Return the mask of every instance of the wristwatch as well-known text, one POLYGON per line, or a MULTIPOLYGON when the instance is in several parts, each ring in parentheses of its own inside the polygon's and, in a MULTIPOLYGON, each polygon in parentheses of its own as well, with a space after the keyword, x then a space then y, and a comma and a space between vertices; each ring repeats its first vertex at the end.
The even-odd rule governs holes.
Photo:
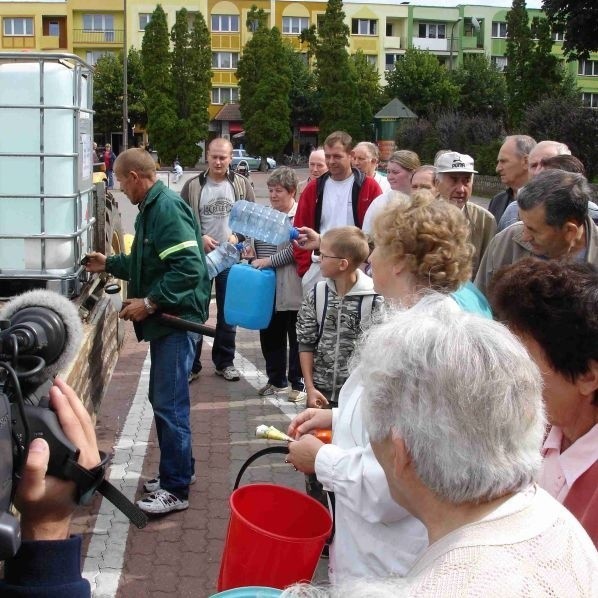
POLYGON ((148 297, 145 297, 143 300, 144 306, 146 311, 151 315, 155 313, 156 311, 156 307, 152 303, 148 297))

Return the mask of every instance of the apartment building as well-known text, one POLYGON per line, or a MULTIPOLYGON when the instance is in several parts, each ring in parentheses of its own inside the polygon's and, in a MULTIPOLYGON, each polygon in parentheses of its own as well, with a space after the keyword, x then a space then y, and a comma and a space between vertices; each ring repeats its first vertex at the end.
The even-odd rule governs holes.
MULTIPOLYGON (((506 66, 506 15, 510 7, 510 0, 479 0, 479 4, 445 0, 356 0, 343 3, 347 24, 350 30, 349 52, 362 50, 383 78, 409 47, 428 50, 450 69, 460 65, 467 54, 486 54, 500 70, 506 66)), ((22 0, 18 2, 0 0, 1 51, 46 50, 73 52, 93 65, 101 55, 121 50, 124 44, 140 49, 145 28, 157 3, 137 0, 22 0)), ((278 27, 284 37, 300 52, 307 52, 299 40, 300 32, 313 24, 317 26, 326 9, 326 3, 319 0, 204 0, 188 4, 170 0, 160 0, 170 28, 174 23, 177 11, 184 6, 192 19, 196 11, 203 13, 211 33, 213 84, 210 114, 221 133, 218 116, 224 106, 238 101, 236 67, 243 48, 251 35, 245 24, 251 6, 256 5, 268 14, 270 25, 278 27)), ((598 53, 590 59, 566 64, 576 76, 586 104, 598 109, 598 53)), ((240 114, 233 120, 228 119, 227 133, 234 134, 241 129, 240 114)), ((528 11, 531 17, 541 14, 539 0, 528 0, 528 11)), ((562 57, 562 36, 554 36, 553 52, 562 57)))

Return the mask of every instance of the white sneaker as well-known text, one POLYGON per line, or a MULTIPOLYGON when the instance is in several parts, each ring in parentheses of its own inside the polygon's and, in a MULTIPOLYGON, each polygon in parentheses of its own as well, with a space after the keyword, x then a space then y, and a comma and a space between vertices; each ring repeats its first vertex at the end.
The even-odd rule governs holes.
POLYGON ((155 492, 148 495, 142 499, 137 501, 137 506, 144 512, 148 514, 155 515, 166 514, 171 512, 184 510, 188 508, 189 504, 188 500, 180 499, 166 490, 160 489, 155 492))
POLYGON ((303 391, 300 391, 295 389, 291 389, 289 392, 288 397, 288 401, 291 402, 296 403, 305 401, 307 397, 307 393, 303 391))
POLYGON ((278 387, 272 384, 268 383, 263 387, 258 390, 258 394, 261 396, 270 396, 288 392, 287 391, 287 387, 278 387))
MULTIPOLYGON (((143 486, 143 490, 147 493, 151 493, 161 489, 160 483, 160 479, 159 475, 156 477, 146 481, 143 486)), ((193 473, 189 484, 194 484, 196 481, 196 475, 193 473)))
POLYGON ((217 369, 215 371, 216 375, 221 376, 228 381, 236 381, 240 380, 240 374, 237 369, 233 366, 227 366, 221 370, 217 369))

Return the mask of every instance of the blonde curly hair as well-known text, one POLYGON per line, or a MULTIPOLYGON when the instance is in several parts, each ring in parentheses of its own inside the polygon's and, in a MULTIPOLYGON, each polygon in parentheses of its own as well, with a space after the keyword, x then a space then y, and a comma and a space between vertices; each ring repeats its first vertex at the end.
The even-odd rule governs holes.
POLYGON ((376 216, 373 227, 375 245, 392 261, 406 260, 411 272, 415 275, 419 284, 434 290, 446 293, 453 292, 471 278, 474 247, 469 241, 470 230, 467 220, 460 210, 447 202, 436 199, 430 191, 422 189, 412 194, 410 203, 400 202, 393 202, 376 216))

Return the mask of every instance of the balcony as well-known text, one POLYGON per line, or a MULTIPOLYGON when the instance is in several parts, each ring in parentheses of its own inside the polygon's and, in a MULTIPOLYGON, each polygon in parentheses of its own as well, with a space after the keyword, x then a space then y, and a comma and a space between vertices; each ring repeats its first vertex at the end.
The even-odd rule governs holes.
POLYGON ((40 50, 54 50, 61 49, 60 42, 60 38, 57 34, 56 36, 50 35, 42 35, 40 43, 40 50))
MULTIPOLYGON (((429 50, 433 52, 449 52, 449 40, 445 39, 427 38, 414 37, 412 40, 412 47, 416 49, 423 50, 429 50)), ((452 47, 455 48, 455 43, 452 47)))
POLYGON ((211 33, 211 45, 213 50, 231 50, 240 51, 241 47, 241 37, 239 32, 234 32, 230 33, 211 33))
MULTIPOLYGON (((461 46, 461 50, 470 50, 483 49, 483 45, 480 41, 477 36, 464 36, 460 38, 461 46)), ((454 40, 457 41, 457 39, 454 40)))
POLYGON ((95 31, 79 29, 73 29, 73 41, 74 45, 98 46, 105 45, 122 45, 124 39, 123 30, 107 30, 95 31))
POLYGON ((395 36, 386 36, 384 39, 384 50, 397 50, 401 49, 401 37, 395 36))

